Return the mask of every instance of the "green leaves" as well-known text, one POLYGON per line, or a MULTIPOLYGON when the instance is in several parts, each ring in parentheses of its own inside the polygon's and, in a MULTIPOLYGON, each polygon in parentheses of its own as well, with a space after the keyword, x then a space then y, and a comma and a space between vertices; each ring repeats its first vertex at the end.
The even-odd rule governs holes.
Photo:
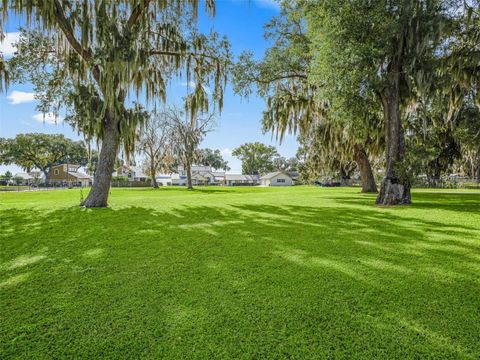
MULTIPOLYGON (((27 30, 23 31, 17 54, 10 62, 10 75, 16 81, 32 81, 41 104, 41 110, 47 112, 51 107, 57 111, 61 105, 71 112, 67 120, 88 138, 102 139, 104 118, 107 109, 120 118, 119 129, 126 152, 132 152, 136 130, 144 118, 141 108, 136 105, 127 110, 126 102, 145 97, 148 105, 166 101, 167 83, 175 78, 185 78, 195 83, 195 91, 190 95, 188 104, 191 114, 208 109, 211 102, 218 111, 223 107, 223 93, 230 65, 230 50, 228 41, 214 33, 207 35, 199 34, 196 30, 196 23, 190 19, 197 14, 198 0, 167 0, 75 1, 71 2, 58 0, 34 2, 4 1, 14 12, 27 18, 27 30), (211 86, 213 91, 210 97, 204 89, 211 86)), ((214 1, 210 0, 204 3, 207 12, 214 13, 214 1)), ((9 13, 5 12, 0 21, 7 21, 9 13)))
POLYGON ((10 139, 0 139, 0 163, 7 165, 11 164, 15 164, 27 170, 31 170, 34 167, 44 172, 48 172, 52 165, 66 161, 67 155, 70 162, 85 165, 88 163, 88 157, 87 150, 83 142, 75 142, 66 138, 62 135, 55 135, 35 133, 19 134, 14 138, 10 139))
POLYGON ((232 155, 238 158, 242 161, 242 173, 252 175, 261 175, 275 170, 274 162, 274 158, 278 157, 279 155, 275 147, 258 142, 253 143, 246 143, 236 148, 232 151, 232 155))

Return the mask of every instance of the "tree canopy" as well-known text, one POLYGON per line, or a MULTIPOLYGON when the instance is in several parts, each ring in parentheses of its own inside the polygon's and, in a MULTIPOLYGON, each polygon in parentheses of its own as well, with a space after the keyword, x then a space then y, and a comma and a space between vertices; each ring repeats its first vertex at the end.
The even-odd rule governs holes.
POLYGON ((275 147, 258 142, 246 143, 236 148, 232 151, 232 155, 240 159, 242 163, 242 173, 253 175, 261 175, 275 170, 274 159, 279 155, 275 147))
POLYGON ((215 148, 215 150, 208 148, 199 149, 198 154, 198 159, 197 161, 198 165, 202 165, 209 166, 217 170, 223 170, 227 171, 231 169, 228 165, 228 161, 224 160, 220 150, 215 148))
POLYGON ((15 164, 21 167, 26 171, 30 171, 34 168, 41 170, 46 177, 52 165, 68 162, 85 166, 89 163, 89 158, 86 146, 82 141, 73 141, 59 134, 54 135, 38 133, 30 133, 28 134, 19 134, 14 138, 10 139, 0 138, 0 163, 6 165, 15 164))

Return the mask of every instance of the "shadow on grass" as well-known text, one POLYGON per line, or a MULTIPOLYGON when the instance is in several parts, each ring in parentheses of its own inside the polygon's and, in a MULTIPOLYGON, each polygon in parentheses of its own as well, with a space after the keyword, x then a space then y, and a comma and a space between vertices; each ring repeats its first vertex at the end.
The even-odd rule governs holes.
MULTIPOLYGON (((451 193, 429 192, 415 192, 412 196, 412 204, 408 208, 420 209, 443 210, 455 211, 467 213, 474 215, 480 215, 480 192, 464 193, 451 193)), ((337 202, 349 205, 360 205, 362 206, 374 204, 376 195, 372 194, 349 194, 352 196, 333 197, 337 202)))
MULTIPOLYGON (((114 356, 178 357, 187 355, 205 357, 283 357, 423 357, 471 358, 480 352, 479 276, 480 270, 480 229, 473 224, 420 219, 363 205, 371 205, 371 197, 358 196, 352 199, 338 198, 341 207, 237 204, 229 206, 185 206, 166 212, 141 207, 95 210, 71 208, 46 212, 10 209, 0 213, 2 221, 0 279, 5 329, 0 337, 2 358, 18 354, 30 357, 41 356, 48 349, 59 357, 73 355, 90 357, 108 354, 114 356)), ((449 198, 455 211, 474 211, 476 205, 461 197, 449 198)), ((417 202, 426 209, 433 198, 422 193, 417 202)))

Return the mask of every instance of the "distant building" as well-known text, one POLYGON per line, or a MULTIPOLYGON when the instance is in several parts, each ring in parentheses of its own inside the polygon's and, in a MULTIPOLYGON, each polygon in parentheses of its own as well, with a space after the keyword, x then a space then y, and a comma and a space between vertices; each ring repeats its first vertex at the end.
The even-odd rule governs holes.
POLYGON ((225 185, 229 186, 233 186, 258 185, 259 181, 259 176, 255 175, 232 174, 226 174, 225 177, 225 185))
MULTIPOLYGON (((225 182, 225 172, 214 171, 212 167, 208 166, 198 165, 194 165, 191 167, 192 179, 192 183, 195 185, 223 185, 225 182)), ((184 178, 186 183, 187 173, 183 166, 179 165, 177 169, 179 178, 184 178)))
POLYGON ((150 180, 149 176, 146 175, 141 167, 123 165, 116 169, 116 170, 113 175, 114 176, 119 176, 117 177, 123 176, 128 178, 128 181, 133 181, 146 182, 150 180))
POLYGON ((48 175, 47 180, 48 184, 56 185, 83 186, 88 186, 92 185, 93 181, 92 177, 84 173, 79 171, 80 165, 70 164, 60 164, 55 166, 52 166, 48 175))
POLYGON ((286 172, 280 171, 275 171, 277 172, 272 172, 260 177, 260 184, 263 186, 289 186, 293 185, 293 180, 291 176, 286 172))

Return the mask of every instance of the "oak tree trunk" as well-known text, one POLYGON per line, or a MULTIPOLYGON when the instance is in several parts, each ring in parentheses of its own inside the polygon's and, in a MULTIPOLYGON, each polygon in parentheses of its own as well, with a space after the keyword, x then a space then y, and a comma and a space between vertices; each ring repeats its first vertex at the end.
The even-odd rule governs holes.
POLYGON ((118 127, 119 119, 107 110, 105 115, 104 134, 102 140, 102 144, 98 162, 95 173, 93 185, 89 194, 82 205, 87 208, 98 207, 106 207, 111 183, 112 175, 120 141, 120 136, 118 127))
POLYGON ((50 170, 45 169, 43 170, 42 171, 45 177, 45 183, 48 184, 49 182, 49 174, 50 170))
POLYGON ((377 193, 377 188, 375 180, 368 157, 365 150, 360 145, 354 144, 353 151, 354 159, 358 166, 360 174, 362 189, 362 193, 377 193))
POLYGON ((189 189, 193 189, 192 181, 191 166, 192 165, 188 164, 186 165, 187 177, 187 188, 189 189))
POLYGON ((159 188, 159 186, 156 180, 156 169, 154 163, 153 165, 153 160, 151 161, 150 172, 151 180, 151 184, 153 188, 159 188))
POLYGON ((392 76, 389 83, 380 95, 382 102, 384 112, 386 147, 386 172, 385 177, 382 182, 380 192, 375 202, 380 205, 403 205, 411 203, 410 186, 409 182, 404 174, 398 174, 398 167, 404 159, 405 153, 405 143, 404 130, 401 123, 400 112, 400 96, 399 81, 400 65, 393 63, 391 70, 392 76))
POLYGON ((479 182, 480 184, 480 161, 477 165, 477 174, 476 172, 477 182, 479 182))

